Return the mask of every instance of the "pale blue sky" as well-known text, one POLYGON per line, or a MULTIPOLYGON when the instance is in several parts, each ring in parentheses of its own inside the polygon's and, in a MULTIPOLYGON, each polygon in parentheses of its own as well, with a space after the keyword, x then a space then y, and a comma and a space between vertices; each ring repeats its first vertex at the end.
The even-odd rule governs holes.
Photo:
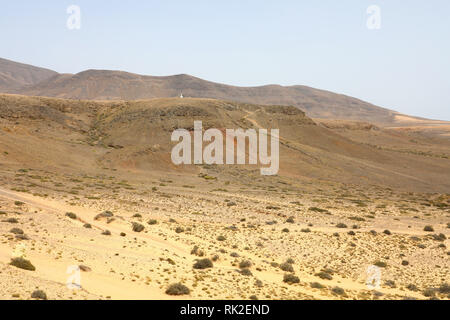
POLYGON ((418 116, 450 120, 450 0, 386 0, 333 0, 287 1, 226 0, 156 1, 128 0, 12 1, 0 0, 0 57, 49 68, 59 72, 77 73, 86 69, 113 69, 151 75, 167 75, 185 73, 216 82, 246 86, 269 84, 293 85, 301 84, 354 96, 381 106, 418 116), (67 7, 73 3, 81 8, 81 30, 67 30, 67 7), (373 3, 381 8, 381 30, 368 30, 366 8, 373 3))

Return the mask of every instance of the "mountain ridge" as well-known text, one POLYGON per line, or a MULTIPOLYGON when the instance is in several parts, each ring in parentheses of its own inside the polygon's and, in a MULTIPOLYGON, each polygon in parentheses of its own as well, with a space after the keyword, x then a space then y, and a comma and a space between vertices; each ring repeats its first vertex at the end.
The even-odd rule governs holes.
MULTIPOLYGON (((168 76, 159 76, 143 75, 124 71, 114 70, 88 69, 75 74, 65 73, 60 73, 3 59, 0 62, 0 92, 18 94, 30 96, 42 96, 78 100, 134 100, 177 97, 182 93, 185 97, 200 98, 207 98, 265 105, 285 105, 294 106, 306 112, 310 118, 351 120, 390 125, 397 123, 398 112, 374 105, 368 102, 342 94, 301 85, 283 86, 276 84, 271 84, 260 86, 234 86, 206 80, 187 74, 179 74, 168 76), (13 79, 22 79, 23 69, 27 69, 28 74, 39 73, 40 77, 35 76, 32 81, 28 75, 27 81, 17 81, 13 79), (18 71, 14 73, 14 65, 18 71), (4 86, 2 86, 2 74, 4 86)), ((417 117, 408 117, 419 121, 424 119, 417 117)))

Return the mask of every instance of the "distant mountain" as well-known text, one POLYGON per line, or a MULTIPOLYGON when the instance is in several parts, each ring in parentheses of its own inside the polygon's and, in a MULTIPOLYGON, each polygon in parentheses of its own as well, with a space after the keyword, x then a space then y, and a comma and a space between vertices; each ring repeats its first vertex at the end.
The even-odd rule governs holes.
POLYGON ((50 70, 16 62, 0 58, 0 92, 15 92, 19 90, 25 86, 29 86, 34 85, 40 82, 58 74, 57 72, 50 70))
POLYGON ((288 105, 297 107, 313 118, 353 120, 381 124, 388 124, 396 122, 397 113, 351 97, 305 86, 287 86, 271 85, 255 87, 240 87, 221 84, 203 80, 186 74, 162 77, 147 76, 118 71, 96 70, 89 70, 75 74, 61 74, 48 70, 21 64, 2 59, 0 65, 0 91, 25 95, 55 97, 69 99, 92 100, 131 100, 173 97, 177 97, 182 92, 185 97, 200 98, 210 98, 248 103, 271 105, 288 105))

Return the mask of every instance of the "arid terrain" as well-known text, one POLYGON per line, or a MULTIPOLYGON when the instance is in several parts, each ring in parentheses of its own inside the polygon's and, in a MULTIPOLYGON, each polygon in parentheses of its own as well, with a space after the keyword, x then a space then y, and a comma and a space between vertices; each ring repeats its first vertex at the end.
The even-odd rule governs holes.
POLYGON ((173 98, 130 101, 69 100, 2 94, 0 100, 0 299, 48 298, 56 299, 449 299, 450 173, 450 124, 397 115, 384 125, 352 120, 312 119, 296 107, 250 104, 211 99, 173 98), (178 128, 192 129, 194 120, 202 120, 204 128, 280 128, 280 171, 278 176, 260 176, 259 166, 174 166, 170 159, 172 131, 178 128), (369 288, 367 269, 374 264, 380 270, 379 287, 369 288), (67 281, 73 282, 76 268, 80 270, 79 288, 67 288, 67 281))

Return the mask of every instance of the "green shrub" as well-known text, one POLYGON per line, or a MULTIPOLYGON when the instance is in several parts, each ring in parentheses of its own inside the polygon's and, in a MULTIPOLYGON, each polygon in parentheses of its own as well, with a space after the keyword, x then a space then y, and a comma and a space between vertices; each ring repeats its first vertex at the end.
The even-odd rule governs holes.
POLYGON ((331 290, 334 294, 342 296, 343 295, 345 295, 345 290, 341 288, 336 286, 337 287, 335 287, 331 290))
POLYGON ((165 293, 168 295, 177 296, 185 295, 189 295, 190 293, 190 289, 186 286, 180 283, 176 283, 169 286, 165 293))
POLYGON ((377 261, 373 264, 378 267, 383 268, 387 267, 387 264, 385 262, 381 261, 377 261))
POLYGON ((205 259, 197 260, 193 266, 194 269, 206 269, 211 268, 213 267, 213 263, 210 259, 206 258, 205 259))
POLYGON ((23 235, 24 233, 24 231, 22 229, 18 228, 13 228, 10 230, 10 234, 11 233, 19 235, 23 235))
POLYGON ((325 288, 325 286, 317 282, 314 282, 310 283, 311 288, 317 289, 321 289, 325 288))
POLYGON ((68 217, 69 217, 69 218, 74 220, 77 219, 77 215, 76 214, 71 212, 68 212, 64 215, 68 217))
POLYGON ((27 260, 21 257, 17 257, 11 259, 10 265, 14 266, 18 268, 30 271, 35 271, 36 269, 29 260, 27 260))
POLYGON ((322 279, 327 280, 332 280, 333 278, 331 274, 323 271, 320 272, 315 275, 322 279))
POLYGON ((133 231, 138 233, 142 232, 145 228, 142 224, 136 222, 132 222, 132 229, 133 231))
POLYGON ((280 265, 280 269, 286 272, 294 272, 294 268, 293 268, 292 264, 285 262, 280 265))
POLYGON ((47 300, 47 296, 45 292, 41 290, 36 290, 31 294, 31 298, 41 300, 47 300))
POLYGON ((283 282, 290 284, 295 284, 300 282, 300 279, 296 276, 292 274, 285 274, 283 278, 283 282))
POLYGON ((244 260, 240 262, 239 267, 241 269, 249 268, 253 265, 252 264, 249 260, 244 260))

